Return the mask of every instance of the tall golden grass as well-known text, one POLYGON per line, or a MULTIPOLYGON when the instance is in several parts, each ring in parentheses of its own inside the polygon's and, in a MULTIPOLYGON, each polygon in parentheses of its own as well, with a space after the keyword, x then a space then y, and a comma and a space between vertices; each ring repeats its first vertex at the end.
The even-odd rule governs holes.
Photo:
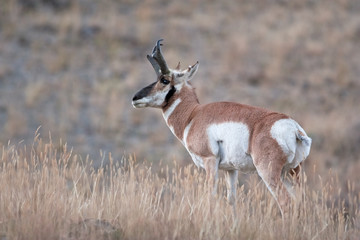
POLYGON ((297 190, 297 200, 292 203, 290 219, 282 221, 278 208, 271 195, 254 174, 245 185, 238 188, 236 208, 236 215, 232 214, 232 209, 225 200, 225 184, 221 179, 218 194, 210 203, 204 185, 205 174, 192 165, 184 167, 175 166, 171 168, 164 165, 159 172, 153 171, 150 164, 138 164, 135 157, 128 157, 116 162, 111 155, 106 156, 111 164, 96 169, 92 168, 89 160, 73 155, 66 144, 55 146, 50 139, 45 142, 36 135, 33 145, 9 144, 1 150, 0 175, 0 240, 15 239, 356 239, 360 234, 359 193, 354 192, 354 183, 348 183, 348 196, 346 200, 339 199, 338 181, 335 175, 330 182, 322 182, 319 176, 318 186, 308 186, 306 177, 303 173, 301 186, 297 190))

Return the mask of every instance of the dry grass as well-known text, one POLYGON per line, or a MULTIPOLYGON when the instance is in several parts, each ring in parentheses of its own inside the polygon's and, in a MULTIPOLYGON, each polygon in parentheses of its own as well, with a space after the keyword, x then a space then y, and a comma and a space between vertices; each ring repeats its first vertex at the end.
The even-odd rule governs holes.
POLYGON ((292 203, 291 217, 285 223, 281 220, 277 206, 269 193, 255 175, 249 178, 249 181, 238 189, 236 213, 236 218, 232 214, 232 210, 224 198, 224 182, 221 182, 218 196, 213 199, 211 212, 207 194, 204 189, 204 173, 192 166, 170 168, 165 166, 155 174, 150 165, 139 164, 131 157, 115 162, 109 154, 110 165, 94 170, 88 160, 81 160, 74 156, 65 144, 56 148, 51 141, 44 142, 36 136, 33 146, 15 145, 10 144, 2 149, 0 167, 0 239, 11 239, 328 239, 355 239, 360 235, 359 194, 354 192, 353 183, 349 183, 348 199, 339 199, 338 181, 334 176, 332 182, 322 182, 320 177, 317 186, 309 186, 305 176, 297 193, 298 201, 292 203))

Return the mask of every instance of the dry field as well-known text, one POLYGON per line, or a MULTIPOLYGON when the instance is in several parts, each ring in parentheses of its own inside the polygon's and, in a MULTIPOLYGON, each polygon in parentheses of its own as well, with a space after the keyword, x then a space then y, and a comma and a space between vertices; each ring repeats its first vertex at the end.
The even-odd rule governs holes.
POLYGON ((264 185, 253 175, 246 184, 239 188, 236 205, 236 218, 232 213, 232 209, 226 202, 224 181, 220 183, 219 194, 210 202, 203 183, 205 176, 191 165, 184 167, 177 166, 172 168, 164 165, 158 173, 153 172, 150 164, 139 164, 134 158, 124 159, 115 165, 111 156, 103 156, 109 159, 110 164, 95 170, 87 160, 82 160, 72 155, 72 151, 64 144, 57 151, 52 142, 44 142, 36 136, 33 144, 29 146, 19 145, 8 145, 1 150, 0 173, 0 240, 17 239, 185 239, 309 239, 358 239, 360 232, 359 194, 354 192, 354 183, 348 182, 348 197, 346 202, 340 200, 341 192, 337 189, 339 184, 338 179, 332 174, 331 181, 324 182, 319 175, 317 182, 318 190, 312 190, 307 183, 307 178, 303 175, 302 183, 297 192, 297 201, 292 202, 291 217, 285 221, 282 221, 276 204, 264 185))
POLYGON ((65 239, 70 238, 165 239, 355 239, 359 236, 360 150, 360 122, 359 113, 360 91, 360 1, 356 0, 244 0, 214 1, 192 0, 176 1, 154 0, 141 1, 131 0, 0 0, 0 146, 2 150, 0 170, 0 239, 65 239), (152 109, 136 110, 131 107, 132 96, 140 88, 154 81, 155 75, 146 57, 158 38, 165 38, 163 52, 170 66, 175 67, 180 60, 183 67, 199 61, 200 67, 194 82, 201 103, 216 101, 235 101, 268 108, 290 115, 301 124, 313 140, 310 156, 303 166, 307 177, 303 179, 303 186, 298 190, 299 202, 294 203, 292 219, 285 224, 280 221, 276 206, 257 176, 240 174, 237 208, 237 217, 234 219, 224 199, 224 183, 220 187, 215 210, 210 214, 203 186, 204 172, 194 167, 187 152, 166 127, 159 111, 152 109), (44 138, 45 144, 33 136, 35 132, 44 138))

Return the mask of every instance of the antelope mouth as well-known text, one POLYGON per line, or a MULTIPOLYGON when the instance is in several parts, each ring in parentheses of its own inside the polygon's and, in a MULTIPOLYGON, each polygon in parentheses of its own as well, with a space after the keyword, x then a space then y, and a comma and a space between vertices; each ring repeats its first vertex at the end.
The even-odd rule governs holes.
POLYGON ((138 101, 132 101, 132 104, 134 108, 144 108, 148 105, 147 104, 141 101, 137 100, 138 101))

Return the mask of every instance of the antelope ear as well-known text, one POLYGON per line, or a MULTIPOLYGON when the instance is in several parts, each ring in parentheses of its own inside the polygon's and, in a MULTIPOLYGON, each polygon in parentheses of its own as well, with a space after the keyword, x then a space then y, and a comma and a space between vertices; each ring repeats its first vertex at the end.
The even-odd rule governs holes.
POLYGON ((190 81, 193 77, 197 71, 198 69, 199 63, 198 61, 192 66, 190 66, 184 71, 187 78, 187 81, 190 81))

